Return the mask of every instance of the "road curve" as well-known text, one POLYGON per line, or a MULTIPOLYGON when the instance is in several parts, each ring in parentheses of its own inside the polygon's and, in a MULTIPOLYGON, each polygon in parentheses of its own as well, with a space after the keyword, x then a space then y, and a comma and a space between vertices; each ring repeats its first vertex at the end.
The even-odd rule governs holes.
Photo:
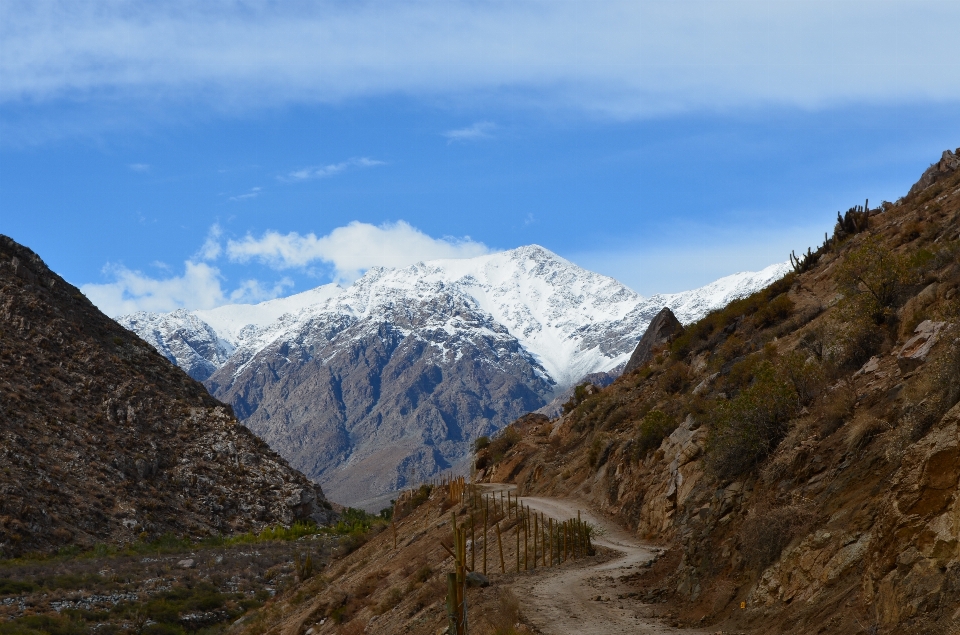
MULTIPOLYGON (((512 585, 512 590, 520 598, 524 620, 545 635, 607 635, 624 633, 651 635, 689 635, 706 631, 673 628, 652 617, 651 607, 633 599, 618 599, 617 595, 627 592, 618 578, 636 572, 638 568, 656 556, 659 549, 651 545, 642 543, 629 533, 601 516, 590 511, 587 506, 574 500, 540 497, 521 497, 520 501, 526 506, 556 520, 576 519, 578 511, 583 519, 600 530, 592 543, 620 553, 613 559, 600 563, 584 561, 554 568, 538 569, 534 575, 520 579, 512 585)), ((487 487, 491 490, 513 489, 495 484, 487 487)))

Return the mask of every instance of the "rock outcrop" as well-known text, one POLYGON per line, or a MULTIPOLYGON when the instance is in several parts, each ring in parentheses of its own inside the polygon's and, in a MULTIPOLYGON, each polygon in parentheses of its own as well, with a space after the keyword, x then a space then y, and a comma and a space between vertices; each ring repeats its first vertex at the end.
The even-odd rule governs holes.
POLYGON ((916 194, 924 190, 939 180, 943 177, 948 175, 960 168, 960 148, 957 148, 955 152, 948 150, 943 151, 941 159, 937 162, 933 164, 926 170, 918 181, 913 185, 909 191, 908 196, 916 194))
POLYGON ((53 549, 67 544, 89 546, 102 542, 126 542, 171 533, 192 537, 257 529, 269 524, 311 519, 323 523, 333 516, 320 488, 303 476, 236 420, 231 410, 137 336, 102 314, 74 287, 52 272, 36 254, 5 236, 0 236, 0 477, 0 557, 53 549))
POLYGON ((624 374, 628 373, 641 366, 652 358, 655 349, 667 343, 674 337, 683 332, 683 327, 672 311, 668 307, 664 307, 650 323, 647 329, 634 350, 624 369, 624 374))

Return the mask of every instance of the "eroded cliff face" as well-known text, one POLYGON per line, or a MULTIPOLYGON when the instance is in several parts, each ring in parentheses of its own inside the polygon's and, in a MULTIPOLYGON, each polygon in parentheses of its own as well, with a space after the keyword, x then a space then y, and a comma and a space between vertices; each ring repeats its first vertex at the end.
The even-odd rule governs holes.
POLYGON ((156 352, 152 347, 99 312, 77 289, 52 272, 35 253, 4 236, 0 236, 0 557, 69 545, 91 546, 101 542, 123 542, 170 533, 192 537, 254 529, 276 523, 289 524, 300 518, 326 522, 333 515, 321 489, 303 476, 236 420, 229 408, 211 397, 203 387, 156 352))
POLYGON ((757 632, 802 633, 948 633, 960 624, 960 292, 960 177, 954 172, 881 213, 861 212, 857 234, 832 241, 803 269, 762 294, 693 325, 645 365, 584 399, 568 414, 526 432, 501 461, 483 467, 482 478, 517 482, 526 493, 581 496, 637 531, 638 535, 669 547, 667 555, 632 581, 646 597, 675 602, 682 622, 757 632), (868 287, 877 281, 869 276, 889 264, 897 291, 877 302, 868 287))

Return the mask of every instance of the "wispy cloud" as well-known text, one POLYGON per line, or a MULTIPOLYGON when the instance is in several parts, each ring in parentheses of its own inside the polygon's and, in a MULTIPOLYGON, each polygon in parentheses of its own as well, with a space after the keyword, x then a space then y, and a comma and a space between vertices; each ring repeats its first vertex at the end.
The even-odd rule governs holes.
POLYGON ((242 201, 258 197, 262 191, 262 187, 253 187, 247 192, 243 194, 238 195, 229 197, 229 201, 242 201))
POLYGON ((495 102, 513 101, 625 117, 774 104, 813 108, 856 102, 889 103, 960 100, 960 65, 955 62, 956 25, 960 22, 960 4, 953 0, 836 0, 831 2, 748 0, 606 0, 602 2, 530 2, 276 3, 78 3, 67 0, 0 3, 0 38, 5 50, 0 62, 0 102, 19 103, 58 100, 120 99, 201 101, 214 108, 250 108, 289 103, 331 103, 350 99, 401 94, 430 99, 482 95, 495 102), (851 34, 869 34, 868 42, 851 34))
POLYGON ((386 165, 386 162, 364 157, 346 159, 339 163, 320 166, 315 166, 305 167, 291 172, 279 179, 286 182, 293 182, 330 177, 336 175, 353 168, 371 168, 386 165))
POLYGON ((479 140, 491 137, 493 130, 497 129, 494 123, 487 121, 481 121, 464 128, 451 130, 442 133, 447 138, 448 143, 479 140))
POLYGON ((204 243, 194 256, 194 260, 212 261, 217 259, 222 253, 222 247, 220 242, 223 232, 218 222, 210 227, 204 243))
POLYGON ((311 264, 320 262, 333 265, 334 277, 340 282, 352 282, 366 270, 373 266, 400 267, 424 260, 473 257, 490 252, 485 245, 468 238, 433 238, 403 221, 377 226, 356 221, 318 237, 312 233, 304 235, 294 232, 283 234, 269 230, 259 237, 248 235, 240 240, 229 240, 225 251, 233 262, 260 261, 276 269, 308 268, 311 264))
POLYGON ((131 171, 138 172, 148 172, 151 166, 149 164, 141 163, 135 163, 127 165, 131 171))

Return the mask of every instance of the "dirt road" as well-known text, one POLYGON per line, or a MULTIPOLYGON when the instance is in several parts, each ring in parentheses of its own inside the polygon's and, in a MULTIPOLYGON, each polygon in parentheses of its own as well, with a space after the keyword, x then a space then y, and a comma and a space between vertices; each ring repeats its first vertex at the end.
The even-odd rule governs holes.
POLYGON ((651 635, 675 635, 701 633, 705 631, 670 628, 651 616, 652 608, 633 599, 620 600, 617 596, 628 592, 618 578, 633 573, 646 562, 656 556, 658 548, 642 543, 627 532, 574 501, 550 498, 521 497, 523 504, 557 520, 575 518, 579 509, 583 519, 600 530, 593 543, 619 552, 620 556, 602 563, 585 563, 539 570, 535 575, 517 582, 514 586, 515 593, 523 599, 523 617, 545 635, 607 635, 625 633, 651 635))

